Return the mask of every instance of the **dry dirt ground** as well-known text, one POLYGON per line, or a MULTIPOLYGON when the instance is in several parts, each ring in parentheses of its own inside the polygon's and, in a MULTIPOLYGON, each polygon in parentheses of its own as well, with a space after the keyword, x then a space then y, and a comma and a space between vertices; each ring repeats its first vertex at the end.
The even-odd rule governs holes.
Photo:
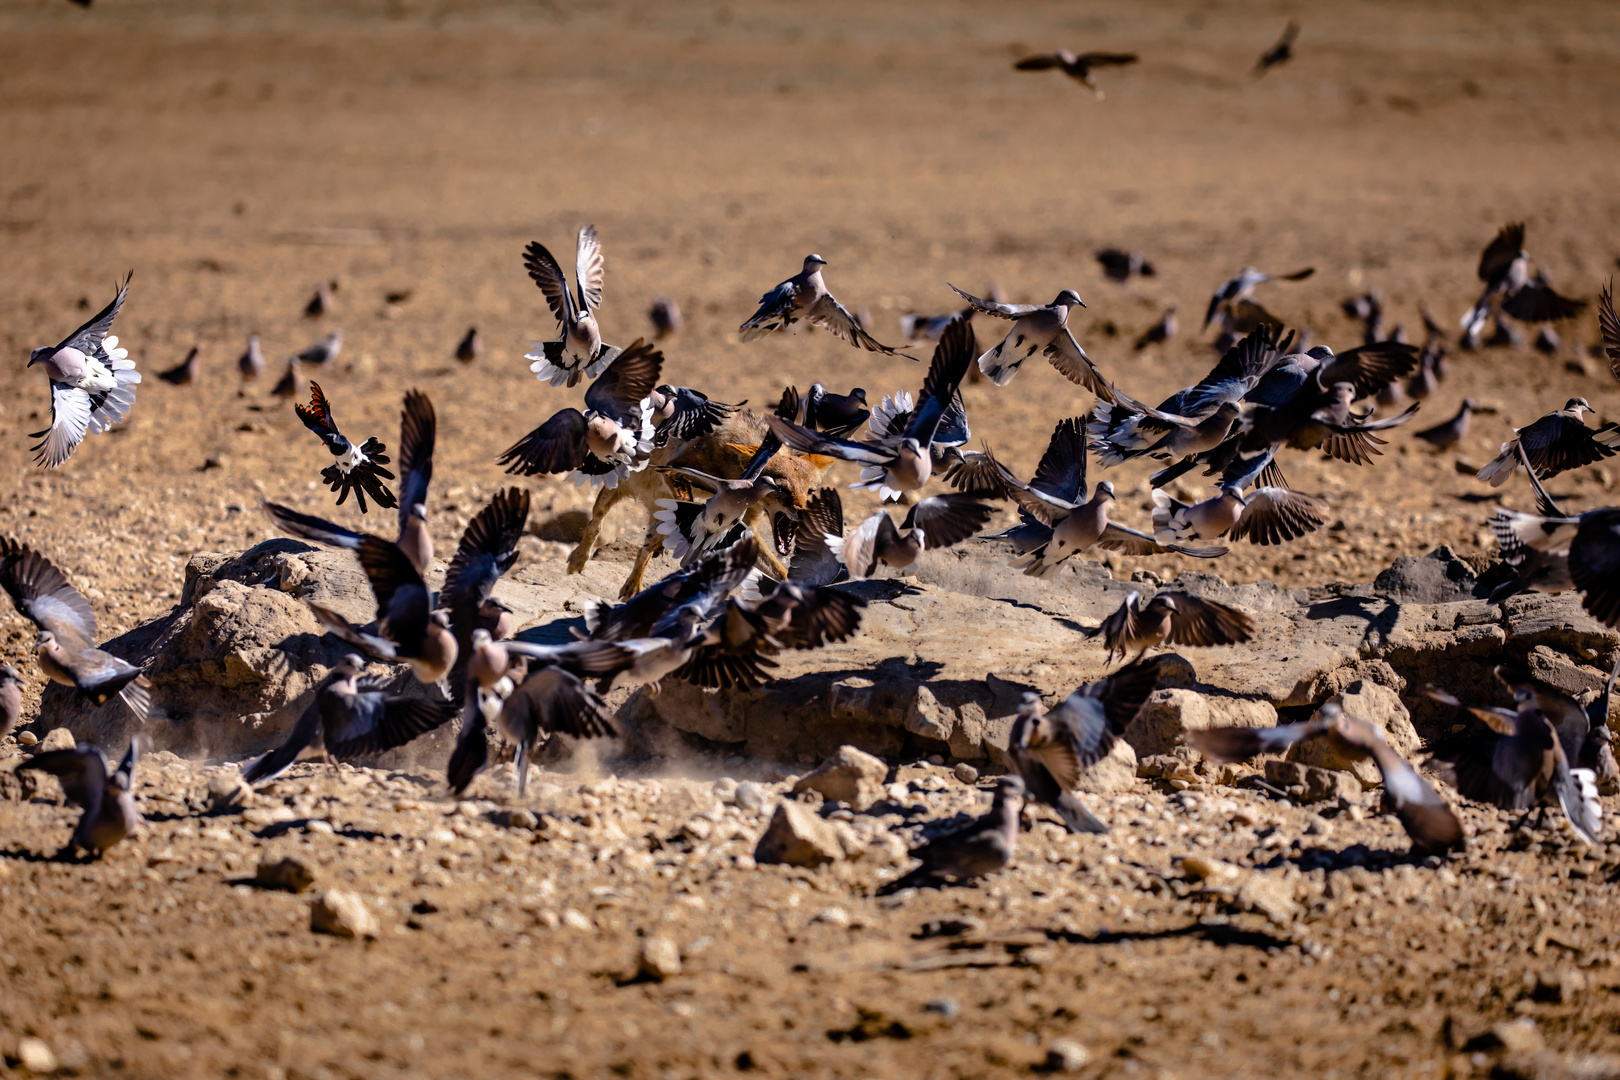
MULTIPOLYGON (((14 0, 0 9, 0 344, 0 530, 46 550, 92 597, 107 637, 168 609, 189 555, 263 540, 262 495, 323 507, 313 476, 328 458, 263 379, 239 395, 232 362, 254 331, 273 363, 335 327, 345 331, 344 355, 321 378, 347 431, 392 438, 402 389, 426 389, 441 417, 432 513, 444 545, 503 480, 493 456, 576 394, 538 386, 520 355, 552 326, 518 259, 531 238, 563 251, 580 220, 597 224, 608 255, 606 334, 621 343, 643 333, 652 296, 675 295, 688 324, 666 347, 668 376, 730 400, 770 401, 786 381, 915 390, 919 366, 857 352, 817 332, 739 345, 734 330, 762 292, 818 250, 834 291, 892 341, 899 312, 950 310, 946 281, 1042 302, 1066 286, 1087 298, 1075 333, 1116 383, 1151 400, 1197 376, 1216 358, 1195 326, 1211 288, 1244 265, 1318 268, 1309 282, 1264 287, 1262 302, 1336 348, 1360 340, 1338 302, 1376 285, 1411 331, 1422 299, 1450 322, 1472 301, 1477 252, 1504 221, 1527 220, 1531 249, 1565 292, 1592 297, 1620 254, 1620 15, 1611 4, 915 5, 376 3, 14 0), (149 375, 129 423, 44 475, 26 453, 48 403, 26 350, 59 340, 133 267, 136 279, 116 332, 149 375), (1141 65, 1102 73, 1106 102, 1056 76, 1012 73, 1013 57, 1056 46, 1139 50, 1141 65), (1089 253, 1105 243, 1143 249, 1160 273, 1122 287, 1104 279, 1089 253), (1296 61, 1257 80, 1248 69, 1290 16, 1305 24, 1296 61), (1141 355, 1128 342, 1176 302, 1183 336, 1141 355), (150 376, 201 345, 202 380, 178 389, 150 376), (313 322, 299 312, 318 280, 338 281, 334 312, 313 322), (476 365, 451 360, 453 344, 475 322, 488 345, 476 365)), ((0 804, 0 1069, 21 1070, 18 1039, 36 1035, 80 1075, 179 1076, 832 1075, 987 1076, 1044 1067, 1053 1038, 1087 1046, 1091 1075, 1603 1075, 1620 1026, 1607 852, 1516 850, 1504 816, 1470 811, 1474 853, 1443 868, 1383 865, 1405 846, 1390 821, 1348 807, 1331 821, 1211 784, 1099 800, 1116 831, 1107 839, 1032 834, 1017 869, 983 886, 884 905, 870 898, 877 859, 818 874, 747 868, 763 816, 722 808, 708 781, 572 779, 531 800, 546 828, 515 831, 444 801, 433 776, 297 775, 264 799, 295 821, 196 818, 201 773, 161 759, 145 776, 154 826, 96 866, 48 862, 71 818, 45 802, 0 804), (306 899, 233 886, 263 854, 287 849, 379 904, 382 935, 364 944, 310 934, 306 899), (1197 849, 1272 871, 1303 909, 1280 920, 1188 891, 1169 860, 1197 849), (623 985, 643 935, 666 935, 687 953, 683 975, 623 985), (930 919, 978 919, 958 937, 913 938, 930 919)), ((1554 357, 1502 349, 1458 357, 1424 420, 1444 419, 1466 394, 1495 407, 1456 454, 1435 455, 1401 431, 1368 469, 1294 459, 1290 479, 1330 500, 1336 524, 1291 549, 1239 549, 1216 569, 1230 580, 1365 581, 1399 552, 1482 551, 1485 489, 1454 466, 1484 461, 1508 431, 1579 393, 1612 415, 1620 389, 1584 352, 1597 330, 1589 311, 1554 357)), ((1030 365, 1009 388, 968 387, 972 424, 1019 470, 1031 470, 1053 423, 1092 404, 1048 367, 1030 365)), ((850 825, 874 835, 969 805, 958 781, 919 772, 913 797, 850 825)), ((1612 498, 1612 468, 1562 477, 1554 490, 1581 508, 1612 498)), ((30 626, 9 618, 0 651, 34 680, 30 626)), ((573 488, 537 481, 538 520, 584 505, 573 488)), ((1141 469, 1118 476, 1124 519, 1147 523, 1141 469)))

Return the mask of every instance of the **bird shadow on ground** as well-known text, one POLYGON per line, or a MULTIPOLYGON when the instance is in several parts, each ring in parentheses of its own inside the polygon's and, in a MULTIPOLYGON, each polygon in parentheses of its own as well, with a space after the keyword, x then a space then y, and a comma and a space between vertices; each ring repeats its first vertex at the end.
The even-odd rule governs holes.
POLYGON ((29 850, 16 850, 0 852, 0 859, 12 860, 29 863, 84 864, 98 861, 96 856, 80 853, 71 843, 54 852, 46 853, 29 850))
POLYGON ((1314 621, 1350 617, 1364 619, 1367 625, 1363 635, 1363 640, 1383 644, 1398 621, 1401 606, 1379 597, 1345 596, 1315 603, 1306 609, 1305 616, 1314 621))
POLYGON ((994 602, 1006 604, 1015 608, 1027 610, 1046 616, 1065 628, 1089 638, 1096 637, 1100 632, 1103 625, 1089 626, 1080 623, 1066 616, 1034 604, 1008 597, 985 596, 984 599, 994 602))
POLYGON ((1260 949, 1283 948, 1296 943, 1291 940, 1257 930, 1246 929, 1228 924, 1199 922, 1159 930, 1127 931, 1100 930, 1092 935, 1048 928, 1044 932, 1050 940, 1075 945, 1107 945, 1128 942, 1139 942, 1191 937, 1196 937, 1220 946, 1240 946, 1260 949))
MULTIPOLYGON (((276 822, 266 826, 253 835, 261 839, 273 839, 281 837, 294 830, 305 828, 314 821, 323 819, 295 819, 283 822, 276 822)), ((385 834, 371 830, 358 829, 351 826, 332 831, 335 836, 358 840, 373 841, 384 839, 385 834)))
POLYGON ((1321 868, 1330 872, 1347 870, 1357 865, 1374 872, 1389 869, 1402 864, 1423 866, 1429 855, 1412 849, 1402 850, 1371 848, 1364 844, 1356 843, 1340 849, 1317 846, 1306 848, 1294 856, 1278 855, 1262 866, 1257 864, 1256 869, 1275 869, 1292 864, 1303 872, 1321 868))
POLYGON ((558 618, 546 623, 532 626, 512 635, 514 640, 539 645, 558 645, 572 643, 587 631, 584 616, 568 616, 558 618))

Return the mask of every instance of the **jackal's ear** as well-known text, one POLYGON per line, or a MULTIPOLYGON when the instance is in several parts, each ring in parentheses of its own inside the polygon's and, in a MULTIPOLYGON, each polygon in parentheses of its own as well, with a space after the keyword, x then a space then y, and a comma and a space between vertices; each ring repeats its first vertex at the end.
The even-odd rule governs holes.
POLYGON ((727 443, 727 448, 742 455, 746 458, 750 458, 759 448, 759 444, 751 445, 747 445, 732 443, 727 443))
POLYGON ((820 470, 824 470, 832 466, 834 462, 839 459, 822 455, 814 454, 807 454, 804 459, 820 470))

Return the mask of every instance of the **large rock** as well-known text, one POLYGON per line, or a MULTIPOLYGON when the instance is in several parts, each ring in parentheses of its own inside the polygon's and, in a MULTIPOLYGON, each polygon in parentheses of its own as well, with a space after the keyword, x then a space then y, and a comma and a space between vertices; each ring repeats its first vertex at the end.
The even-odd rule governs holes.
POLYGON ((883 760, 847 744, 816 769, 799 780, 792 789, 795 794, 814 790, 827 799, 846 803, 856 811, 863 811, 885 797, 884 784, 888 768, 883 760))
MULTIPOLYGON (((1367 680, 1357 680, 1331 699, 1342 707, 1345 712, 1362 718, 1382 728, 1389 743, 1405 757, 1412 760, 1421 752, 1422 744, 1407 710, 1394 690, 1367 680)), ((1381 784, 1381 774, 1371 759, 1351 759, 1338 752, 1332 740, 1319 738, 1296 743, 1285 756, 1286 760, 1320 768, 1352 773, 1365 787, 1381 784)))
POLYGON ((1442 546, 1419 558, 1400 555, 1392 565, 1377 576, 1373 583, 1373 592, 1400 603, 1438 604, 1470 599, 1482 593, 1474 567, 1456 555, 1449 546, 1442 546))
POLYGON ((787 799, 779 803, 765 832, 757 843, 754 858, 759 864, 782 864, 801 867, 814 867, 844 858, 845 850, 837 832, 831 823, 821 818, 804 804, 787 799))
POLYGON ((1078 791, 1094 794, 1115 794, 1135 788, 1137 781, 1137 755, 1129 742, 1119 738, 1114 744, 1109 753, 1080 775, 1078 791))
POLYGON ((1277 711, 1268 701, 1215 695, 1188 689, 1166 689, 1155 692, 1125 732, 1124 739, 1140 758, 1170 753, 1188 731, 1227 727, 1268 727, 1277 724, 1277 711))
MULTIPOLYGON (((867 600, 861 631, 847 641, 818 650, 779 653, 772 683, 759 688, 709 691, 666 678, 661 691, 615 690, 607 697, 629 735, 625 750, 648 757, 704 750, 803 767, 821 762, 847 745, 888 761, 942 754, 968 762, 999 762, 1023 692, 1054 701, 1111 670, 1093 629, 1133 591, 1152 596, 1153 583, 1114 581, 1101 564, 1076 559, 1048 579, 1032 579, 1005 565, 1005 553, 986 545, 966 545, 924 555, 915 578, 866 580, 838 586, 867 600)), ((1490 670, 1505 657, 1529 661, 1567 683, 1588 686, 1616 652, 1616 636, 1584 613, 1578 596, 1518 596, 1497 607, 1475 597, 1436 603, 1413 600, 1430 570, 1460 590, 1466 564, 1443 552, 1386 580, 1382 596, 1370 584, 1283 590, 1267 582, 1233 586, 1212 575, 1187 573, 1166 585, 1240 607, 1254 618, 1253 641, 1234 647, 1180 649, 1163 685, 1125 737, 1138 758, 1165 754, 1188 729, 1277 723, 1276 709, 1311 708, 1359 683, 1401 694, 1407 685, 1434 684, 1471 700, 1502 701, 1490 670)), ((373 601, 351 554, 277 539, 238 555, 197 555, 187 570, 187 586, 176 609, 110 643, 110 650, 149 667, 159 717, 149 726, 160 748, 235 759, 263 750, 282 738, 344 647, 321 634, 303 601, 316 600, 361 623, 371 618, 373 601)), ((630 550, 607 552, 575 576, 565 573, 566 546, 524 537, 520 561, 495 590, 517 614, 521 638, 539 643, 568 640, 589 603, 616 595, 630 550)), ((46 690, 38 732, 59 726, 115 749, 127 744, 129 717, 117 702, 97 710, 56 687, 46 690)), ((1415 746, 1415 731, 1442 735, 1455 721, 1455 711, 1413 695, 1404 722, 1386 725, 1402 749, 1415 746)), ((442 766, 455 731, 449 725, 382 759, 380 764, 442 766)), ((1389 697, 1365 691, 1355 707, 1399 715, 1389 697)), ((396 684, 407 692, 432 694, 399 672, 396 684)), ((674 565, 661 555, 650 569, 649 581, 674 565)))

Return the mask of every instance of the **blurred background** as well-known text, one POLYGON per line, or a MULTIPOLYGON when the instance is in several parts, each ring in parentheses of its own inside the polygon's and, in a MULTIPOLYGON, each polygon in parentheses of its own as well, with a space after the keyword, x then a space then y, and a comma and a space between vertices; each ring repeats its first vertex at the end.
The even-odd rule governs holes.
MULTIPOLYGON (((1620 9, 1609 3, 814 3, 253 2, 11 0, 0 8, 0 344, 0 530, 38 543, 92 591, 112 632, 167 608, 192 552, 236 549, 265 536, 259 496, 330 509, 314 477, 330 456, 270 391, 289 355, 341 328, 344 351, 319 378, 346 433, 396 440, 400 392, 416 385, 433 396, 441 421, 433 511, 443 547, 502 478, 495 455, 580 393, 538 385, 521 354, 555 327, 519 258, 530 239, 567 253, 581 221, 598 226, 607 260, 604 336, 620 346, 653 331, 646 311, 659 294, 677 300, 685 327, 664 341, 667 379, 764 407, 789 383, 916 391, 923 365, 859 352, 816 330, 739 345, 735 333, 762 293, 820 252, 830 288, 882 341, 898 341, 900 315, 956 310, 946 283, 1042 303, 1067 286, 1087 300, 1070 325, 1106 375, 1152 402, 1203 373, 1219 356, 1198 324, 1213 289, 1248 263, 1277 273, 1314 265, 1309 281, 1264 286, 1256 297, 1282 320, 1341 350, 1362 340, 1342 301, 1378 288, 1386 320, 1421 342, 1420 300, 1450 329, 1475 296, 1478 253, 1506 221, 1528 222, 1528 248, 1563 293, 1592 299, 1620 253, 1620 9), (28 436, 49 418, 44 377, 23 368, 29 348, 54 343, 105 302, 128 269, 135 278, 116 332, 148 375, 128 426, 90 440, 51 475, 31 465, 28 436), (1015 72, 1019 56, 1060 48, 1138 53, 1139 63, 1097 72, 1106 100, 1058 72, 1015 72), (1092 256, 1105 245, 1143 252, 1157 273, 1116 284, 1092 256), (1293 19, 1302 27, 1292 60, 1257 76, 1254 63, 1293 19), (234 367, 249 334, 259 334, 269 368, 242 391, 234 367), (1174 303, 1180 334, 1138 353, 1131 344, 1174 303), (173 387, 151 377, 200 346, 198 381, 173 387), (470 365, 452 358, 458 340, 476 324, 485 349, 470 365), (302 314, 321 282, 332 292, 325 315, 302 314)), ((1331 501, 1338 525, 1280 552, 1243 546, 1215 569, 1234 580, 1367 580, 1397 554, 1447 544, 1487 552, 1482 485, 1456 468, 1484 463, 1509 430, 1581 393, 1607 418, 1620 390, 1590 350, 1598 335, 1590 306, 1549 354, 1509 346, 1453 355, 1447 383, 1372 468, 1324 467, 1296 455, 1289 480, 1331 501), (1448 417, 1467 394, 1498 407, 1454 453, 1436 454, 1408 433, 1448 417)), ((1010 387, 968 386, 972 424, 1017 470, 1032 470, 1053 423, 1093 404, 1047 365, 1030 364, 1010 387)), ((1612 469, 1561 477, 1557 489, 1581 507, 1611 497, 1612 469)), ((587 493, 539 479, 536 524, 589 504, 587 493)), ((1147 527, 1145 469, 1116 475, 1126 523, 1147 527)), ((624 508, 610 529, 628 528, 610 559, 640 539, 640 510, 624 508)))

